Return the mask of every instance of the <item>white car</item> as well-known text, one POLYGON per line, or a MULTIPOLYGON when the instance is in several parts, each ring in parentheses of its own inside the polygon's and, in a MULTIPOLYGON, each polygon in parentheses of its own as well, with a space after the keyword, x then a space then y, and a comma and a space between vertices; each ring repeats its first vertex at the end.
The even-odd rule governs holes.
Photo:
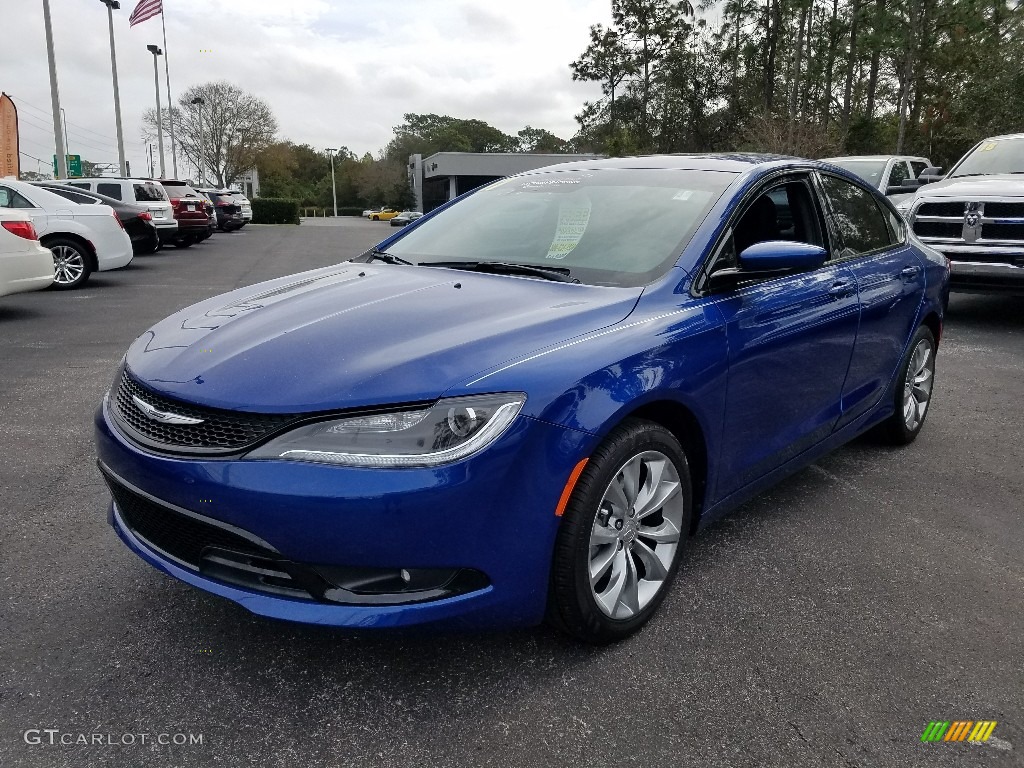
POLYGON ((235 190, 228 190, 240 207, 243 221, 243 225, 250 222, 253 218, 251 203, 250 201, 243 192, 235 190))
POLYGON ((0 208, 0 296, 45 288, 53 283, 55 269, 53 256, 48 249, 40 245, 31 217, 25 211, 0 208))
POLYGON ((150 213, 160 239, 161 244, 177 240, 178 223, 174 215, 174 210, 166 191, 160 183, 147 179, 112 177, 96 177, 72 179, 65 182, 68 186, 74 186, 132 204, 144 205, 150 213))
POLYGON ((51 251, 55 268, 54 287, 60 289, 76 288, 86 282, 92 272, 116 269, 128 265, 134 256, 130 238, 112 208, 106 205, 80 205, 39 187, 10 178, 2 178, 0 182, 0 208, 20 209, 29 215, 42 245, 51 251))

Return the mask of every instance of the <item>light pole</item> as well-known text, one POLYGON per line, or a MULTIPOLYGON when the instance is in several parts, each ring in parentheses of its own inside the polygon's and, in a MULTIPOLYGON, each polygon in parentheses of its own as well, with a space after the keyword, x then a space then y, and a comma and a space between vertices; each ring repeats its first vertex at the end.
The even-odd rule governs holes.
POLYGON ((61 108, 60 111, 63 124, 65 150, 67 154, 70 154, 70 146, 68 138, 67 130, 67 126, 66 115, 64 108, 61 108))
POLYGON ((163 140, 162 121, 160 98, 160 89, 158 63, 158 58, 163 52, 158 46, 150 44, 146 47, 153 55, 156 98, 158 143, 160 159, 160 178, 166 178, 163 140))
POLYGON ((112 11, 120 9, 120 2, 116 0, 99 0, 107 7, 110 45, 112 77, 115 112, 116 134, 119 157, 120 175, 127 178, 128 172, 124 146, 118 80, 116 62, 114 31, 112 16, 112 11))
POLYGON ((332 192, 334 212, 334 217, 338 217, 335 175, 334 158, 334 153, 338 150, 331 148, 327 148, 326 151, 330 153, 332 182, 332 192))
POLYGON ((44 24, 47 49, 53 120, 57 163, 57 178, 68 178, 66 151, 65 143, 61 132, 60 117, 60 102, 55 63, 53 39, 49 4, 49 0, 43 0, 44 24))
POLYGON ((200 183, 206 186, 205 177, 204 157, 205 153, 204 138, 204 131, 202 121, 202 107, 205 102, 204 97, 197 96, 190 102, 198 107, 199 144, 199 167, 200 183))

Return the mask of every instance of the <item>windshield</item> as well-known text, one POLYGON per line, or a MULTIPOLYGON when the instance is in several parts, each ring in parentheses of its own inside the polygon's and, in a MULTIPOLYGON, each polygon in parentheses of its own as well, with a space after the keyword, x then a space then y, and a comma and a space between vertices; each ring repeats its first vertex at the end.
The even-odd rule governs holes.
POLYGON ((1024 173, 1024 136, 1015 138, 995 139, 985 140, 968 153, 950 173, 947 178, 952 178, 965 176, 1024 173))
POLYGON ((885 160, 863 160, 841 159, 832 159, 827 161, 833 165, 837 166, 854 174, 863 179, 876 188, 879 186, 887 161, 885 160))
POLYGON ((546 268, 567 268, 581 282, 597 285, 638 286, 651 282, 672 266, 700 223, 735 177, 733 173, 677 170, 630 170, 609 169, 532 173, 498 181, 423 222, 387 249, 389 253, 415 263, 448 262, 508 262, 546 268))

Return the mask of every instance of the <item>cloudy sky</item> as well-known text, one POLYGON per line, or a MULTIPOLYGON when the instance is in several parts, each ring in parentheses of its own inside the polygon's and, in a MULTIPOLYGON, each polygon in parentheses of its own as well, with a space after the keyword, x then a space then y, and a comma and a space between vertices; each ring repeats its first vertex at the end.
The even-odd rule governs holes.
MULTIPOLYGON (((577 130, 573 117, 584 101, 600 94, 596 83, 573 83, 568 65, 586 47, 590 24, 610 22, 609 0, 389 0, 235 0, 228 2, 165 1, 172 94, 201 82, 224 78, 268 101, 278 119, 281 137, 319 147, 345 145, 358 154, 380 151, 405 112, 434 113, 484 120, 510 134, 529 124, 568 139, 577 130)), ((69 151, 95 163, 117 161, 106 10, 99 0, 51 0, 60 99, 68 121, 69 151)), ((49 163, 55 150, 41 0, 0 0, 5 36, 0 51, 0 89, 12 95, 19 108, 22 152, 49 163)), ((136 175, 146 167, 141 128, 141 112, 154 104, 152 57, 145 45, 163 45, 159 17, 129 28, 127 19, 137 0, 124 0, 114 15, 126 152, 136 175)), ((38 161, 22 155, 22 169, 37 170, 38 161)))

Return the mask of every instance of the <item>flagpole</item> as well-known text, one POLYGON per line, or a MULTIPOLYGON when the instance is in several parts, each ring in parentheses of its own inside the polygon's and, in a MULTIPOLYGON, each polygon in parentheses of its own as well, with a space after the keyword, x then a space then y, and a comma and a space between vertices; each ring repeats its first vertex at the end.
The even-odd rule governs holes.
POLYGON ((169 71, 169 61, 166 31, 164 4, 161 2, 161 20, 163 33, 165 69, 168 100, 168 111, 170 138, 172 157, 173 178, 178 179, 176 159, 176 148, 173 115, 173 102, 171 94, 169 71))

